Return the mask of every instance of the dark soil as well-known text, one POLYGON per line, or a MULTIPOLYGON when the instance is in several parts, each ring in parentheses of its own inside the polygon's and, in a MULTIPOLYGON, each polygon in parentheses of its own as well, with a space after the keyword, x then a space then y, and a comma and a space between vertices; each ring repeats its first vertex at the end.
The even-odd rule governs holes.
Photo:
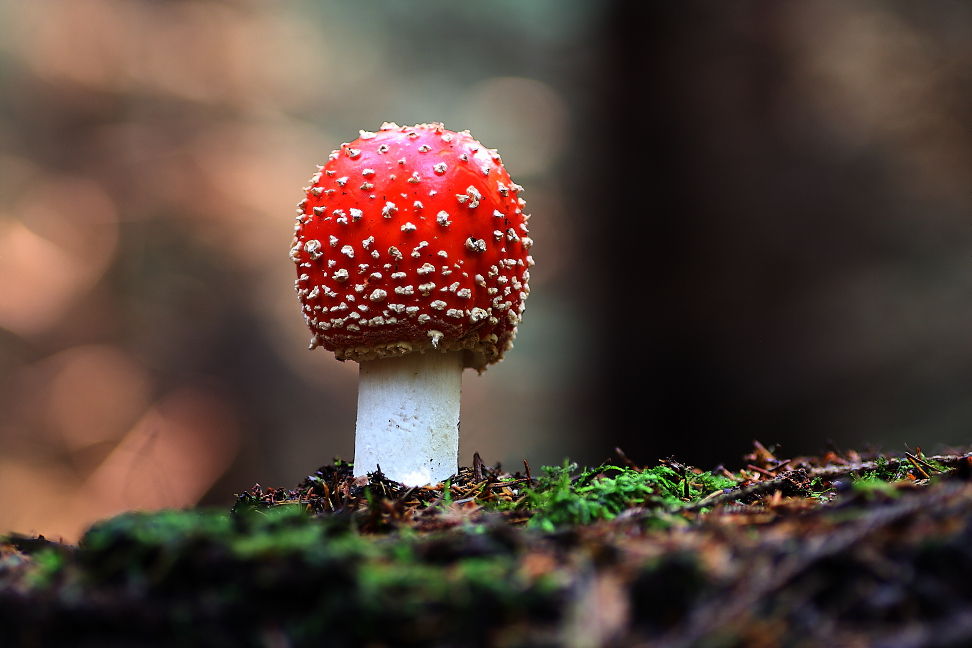
POLYGON ((97 524, 76 547, 15 535, 0 539, 0 646, 248 646, 271 648, 310 646, 565 646, 579 648, 599 646, 859 646, 972 646, 972 458, 964 451, 928 458, 919 452, 896 456, 830 452, 824 457, 781 460, 757 443, 744 471, 706 473, 671 460, 644 469, 620 455, 620 464, 579 471, 574 466, 510 473, 477 462, 435 488, 407 488, 378 474, 356 480, 346 462, 323 467, 293 490, 254 488, 240 496, 232 512, 195 510, 126 514, 97 524))

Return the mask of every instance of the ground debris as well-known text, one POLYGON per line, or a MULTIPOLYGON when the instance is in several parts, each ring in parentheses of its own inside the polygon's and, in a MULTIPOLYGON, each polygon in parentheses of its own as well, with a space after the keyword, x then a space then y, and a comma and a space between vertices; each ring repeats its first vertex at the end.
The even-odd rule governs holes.
POLYGON ((409 489, 378 472, 358 479, 345 461, 322 467, 293 489, 255 487, 240 495, 232 512, 178 511, 126 514, 95 525, 76 548, 18 535, 0 539, 0 645, 279 646, 462 646, 667 647, 972 646, 972 457, 961 450, 926 457, 919 449, 898 455, 832 450, 820 457, 778 458, 776 450, 757 443, 740 470, 703 471, 670 458, 642 467, 618 451, 622 466, 607 464, 583 470, 572 464, 544 468, 538 476, 487 466, 478 458, 443 485, 409 489))

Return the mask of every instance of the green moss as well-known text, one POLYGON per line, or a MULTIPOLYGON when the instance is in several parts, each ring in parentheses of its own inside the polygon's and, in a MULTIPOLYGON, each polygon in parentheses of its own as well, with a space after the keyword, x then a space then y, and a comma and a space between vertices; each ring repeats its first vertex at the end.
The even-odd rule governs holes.
MULTIPOLYGON (((393 645, 420 645, 429 638, 447 639, 480 627, 555 619, 562 605, 563 586, 545 574, 527 575, 520 567, 524 541, 504 524, 486 524, 429 534, 406 532, 389 536, 360 534, 352 516, 313 517, 297 506, 228 514, 218 511, 168 511, 125 514, 95 525, 84 537, 71 561, 60 551, 43 549, 35 552, 22 581, 36 592, 55 582, 76 582, 80 589, 74 605, 61 599, 52 603, 67 632, 74 617, 83 625, 91 620, 83 614, 73 615, 91 595, 114 601, 121 609, 140 604, 139 610, 161 610, 165 618, 152 620, 167 645, 263 645, 261 635, 273 624, 297 645, 313 645, 326 635, 330 645, 362 645, 365 639, 383 641, 393 645)), ((126 618, 123 611, 109 607, 103 611, 109 618, 126 618)), ((143 626, 147 620, 131 617, 133 627, 143 626)), ((3 646, 3 614, 0 609, 0 642, 3 646)))
POLYGON ((708 473, 696 474, 687 470, 684 476, 667 465, 641 470, 604 465, 591 469, 585 469, 575 476, 578 465, 565 461, 562 467, 544 467, 545 476, 539 478, 536 487, 525 489, 523 498, 516 506, 535 511, 527 526, 550 531, 562 526, 590 524, 599 520, 610 520, 632 507, 646 507, 662 514, 686 503, 694 502, 712 492, 735 485, 731 480, 708 473))

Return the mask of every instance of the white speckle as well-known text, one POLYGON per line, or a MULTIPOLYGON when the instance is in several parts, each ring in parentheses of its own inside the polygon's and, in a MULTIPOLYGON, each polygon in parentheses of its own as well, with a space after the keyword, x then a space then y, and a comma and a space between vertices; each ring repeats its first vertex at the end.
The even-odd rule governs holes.
POLYGON ((384 144, 380 144, 377 150, 378 154, 383 154, 387 152, 389 149, 388 145, 384 144))
POLYGON ((449 286, 448 289, 451 292, 456 292, 460 284, 459 282, 455 282, 449 286))
POLYGON ((385 319, 381 316, 376 316, 368 321, 368 325, 372 326, 372 327, 384 325, 386 323, 385 319))
POLYGON ((377 281, 382 279, 382 274, 379 272, 373 272, 369 277, 372 281, 377 281))
POLYGON ((459 309, 449 309, 446 313, 447 316, 455 318, 462 318, 464 315, 463 311, 459 309))
POLYGON ((456 295, 461 298, 470 298, 472 295, 471 290, 467 288, 462 288, 456 292, 456 295))
POLYGON ((299 253, 303 244, 298 241, 290 250, 290 257, 295 264, 300 264, 299 253))
POLYGON ((486 284, 485 279, 481 274, 476 274, 474 278, 475 283, 478 285, 485 287, 486 284))
POLYGON ((433 169, 436 174, 440 175, 444 174, 447 170, 447 166, 445 162, 441 162, 434 165, 433 169))
POLYGON ((528 237, 523 237, 522 240, 522 244, 524 248, 528 249, 533 246, 533 242, 532 238, 528 237))
POLYGON ((426 144, 424 144, 419 147, 418 151, 421 153, 427 153, 427 152, 432 150, 430 146, 426 144))
POLYGON ((323 187, 321 187, 317 186, 310 189, 310 192, 313 196, 318 197, 323 193, 323 187))
POLYGON ((359 274, 364 274, 370 268, 369 264, 359 264, 359 274))
POLYGON ((398 160, 398 164, 404 167, 407 161, 406 158, 402 158, 398 160))
POLYGON ((448 258, 448 254, 446 250, 441 250, 437 252, 437 256, 444 258, 448 258))
POLYGON ((484 165, 481 167, 481 171, 484 176, 488 176, 490 172, 490 168, 488 165, 484 165))
POLYGON ((505 197, 509 195, 509 189, 503 182, 498 182, 497 185, 498 191, 501 195, 505 197))
POLYGON ((423 204, 419 201, 415 201, 413 204, 413 208, 416 210, 420 210, 424 208, 423 204))
POLYGON ((408 306, 405 310, 408 315, 409 316, 413 316, 418 313, 419 309, 419 307, 415 306, 408 306))
POLYGON ((449 226, 452 222, 448 220, 450 215, 445 211, 440 211, 436 217, 436 222, 440 225, 445 226, 449 226))
POLYGON ((321 206, 318 206, 313 208, 313 212, 315 216, 322 217, 325 212, 325 207, 321 206))
POLYGON ((336 260, 334 259, 329 259, 327 263, 328 268, 333 268, 336 264, 336 260))
POLYGON ((378 250, 372 250, 370 254, 373 259, 378 259, 380 256, 378 250))
POLYGON ((414 231, 418 228, 414 224, 410 222, 406 222, 405 224, 401 226, 401 231, 409 233, 414 231))
POLYGON ((361 331, 360 327, 354 324, 349 324, 346 326, 347 330, 354 331, 361 331))
POLYGON ((373 302, 379 302, 384 300, 387 296, 387 292, 383 290, 379 289, 375 289, 368 298, 373 302))
POLYGON ((396 313, 400 314, 404 312, 406 308, 404 304, 388 304, 388 309, 396 313))
POLYGON ((466 162, 468 161, 468 155, 464 153, 460 155, 459 158, 461 161, 466 162))
POLYGON ((365 139, 365 140, 374 138, 376 135, 374 132, 359 130, 359 135, 360 139, 365 139))
POLYGON ((375 240, 373 236, 371 236, 366 239, 362 240, 362 245, 363 249, 367 250, 371 247, 370 246, 375 240))
POLYGON ((529 267, 533 267, 535 265, 535 261, 533 260, 532 256, 528 255, 527 258, 527 264, 529 267))
POLYGON ((336 181, 337 184, 342 187, 348 182, 349 178, 345 176, 346 177, 337 178, 336 181))
POLYGON ((345 282, 349 278, 349 274, 347 270, 342 268, 336 271, 332 276, 333 279, 339 282, 345 282))
POLYGON ((346 153, 349 158, 354 159, 361 155, 361 150, 353 148, 346 149, 346 153))
POLYGON ((341 252, 350 258, 354 258, 354 248, 350 245, 346 245, 341 248, 341 252))
POLYGON ((357 306, 358 310, 362 312, 362 313, 366 312, 370 310, 368 306, 364 304, 362 304, 357 306))
POLYGON ((499 218, 503 218, 504 216, 504 214, 498 210, 494 210, 493 215, 494 217, 499 218))
POLYGON ((499 241, 503 238, 503 234, 502 231, 498 230, 494 230, 493 233, 494 238, 498 241, 499 241))
POLYGON ((437 190, 433 189, 431 190, 430 190, 428 195, 431 197, 435 196, 438 193, 437 190))
POLYGON ((497 276, 497 283, 501 286, 505 285, 509 281, 507 277, 503 276, 499 276, 498 278, 497 276))
POLYGON ((356 312, 352 312, 347 316, 351 319, 355 320, 359 320, 361 319, 361 315, 356 312))
POLYGON ((511 190, 516 193, 521 192, 525 189, 521 186, 515 183, 511 183, 511 190))
POLYGON ((394 213, 398 211, 398 209, 394 203, 390 202, 386 202, 385 206, 382 209, 382 216, 385 218, 391 218, 394 213))
POLYGON ((364 182, 359 188, 360 190, 365 191, 369 191, 374 188, 374 184, 369 182, 364 182))
MULTIPOLYGON (((329 177, 333 177, 335 175, 336 171, 334 170, 325 170, 325 174, 329 177)), ((336 151, 335 151, 331 154, 336 153, 336 151)))
POLYGON ((469 318, 471 323, 477 323, 488 317, 488 312, 483 309, 475 306, 472 310, 469 318))
POLYGON ((442 275, 444 276, 448 276, 452 274, 452 272, 449 268, 448 266, 442 266, 442 275))
POLYGON ((394 288, 394 292, 399 295, 404 295, 406 296, 414 294, 414 287, 411 285, 404 286, 398 286, 394 288))
POLYGON ((422 314, 417 317, 419 323, 425 323, 431 320, 431 316, 427 315, 429 314, 422 314))
POLYGON ((420 284, 418 287, 419 291, 421 292, 423 296, 427 296, 434 290, 436 285, 431 282, 420 284))
POLYGON ((444 310, 448 304, 441 300, 433 300, 430 304, 431 308, 438 310, 444 310))
POLYGON ((307 252, 312 260, 317 260, 322 256, 321 247, 321 243, 315 239, 311 239, 304 244, 304 248, 307 252))
POLYGON ((486 248, 487 249, 485 240, 481 239, 476 239, 470 236, 465 242, 465 247, 471 251, 481 253, 486 252, 486 248))
POLYGON ((324 193, 328 196, 333 196, 336 192, 336 190, 332 189, 326 189, 324 193))
POLYGON ((336 293, 329 288, 325 286, 324 288, 324 292, 327 297, 337 297, 337 293, 336 293))
POLYGON ((460 204, 464 204, 469 200, 469 196, 465 194, 456 194, 457 199, 460 204))
POLYGON ((367 168, 362 171, 362 175, 366 177, 375 175, 375 170, 370 168, 367 168))
MULTIPOLYGON (((362 284, 355 284, 354 289, 356 293, 363 293, 366 287, 366 285, 362 284)), ((353 302, 353 295, 348 295, 348 298, 352 300, 353 302)))
POLYGON ((342 303, 337 306, 332 307, 328 310, 331 312, 338 312, 348 310, 348 306, 346 302, 340 302, 342 303))
POLYGON ((309 280, 309 276, 305 272, 298 277, 298 282, 305 282, 309 280))
POLYGON ((403 279, 408 275, 404 272, 396 272, 391 274, 391 278, 394 280, 398 280, 403 279))
POLYGON ((352 220, 352 221, 356 221, 360 220, 363 216, 362 210, 354 208, 350 208, 349 210, 352 220))
POLYGON ((416 171, 408 178, 407 182, 410 183, 415 184, 419 182, 420 181, 420 177, 417 171, 416 171))
POLYGON ((419 269, 418 267, 417 273, 420 275, 424 275, 431 274, 436 269, 433 265, 429 263, 424 263, 419 269))
POLYGON ((394 259, 399 260, 403 259, 403 255, 394 245, 388 248, 388 252, 394 259))
POLYGON ((320 294, 319 287, 315 286, 312 291, 311 291, 306 295, 306 299, 309 300, 317 299, 320 294))
POLYGON ((506 232, 507 239, 509 242, 513 242, 519 240, 519 237, 512 228, 508 228, 506 232))

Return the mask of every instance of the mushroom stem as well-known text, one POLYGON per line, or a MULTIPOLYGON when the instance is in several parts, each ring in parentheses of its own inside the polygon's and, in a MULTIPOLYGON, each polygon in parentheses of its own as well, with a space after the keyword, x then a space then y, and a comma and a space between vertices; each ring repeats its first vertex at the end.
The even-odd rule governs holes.
POLYGON ((446 480, 458 471, 458 434, 462 368, 462 352, 409 353, 403 356, 360 362, 358 408, 355 443, 354 474, 358 477, 377 470, 379 464, 385 476, 410 486, 421 486, 446 480))

